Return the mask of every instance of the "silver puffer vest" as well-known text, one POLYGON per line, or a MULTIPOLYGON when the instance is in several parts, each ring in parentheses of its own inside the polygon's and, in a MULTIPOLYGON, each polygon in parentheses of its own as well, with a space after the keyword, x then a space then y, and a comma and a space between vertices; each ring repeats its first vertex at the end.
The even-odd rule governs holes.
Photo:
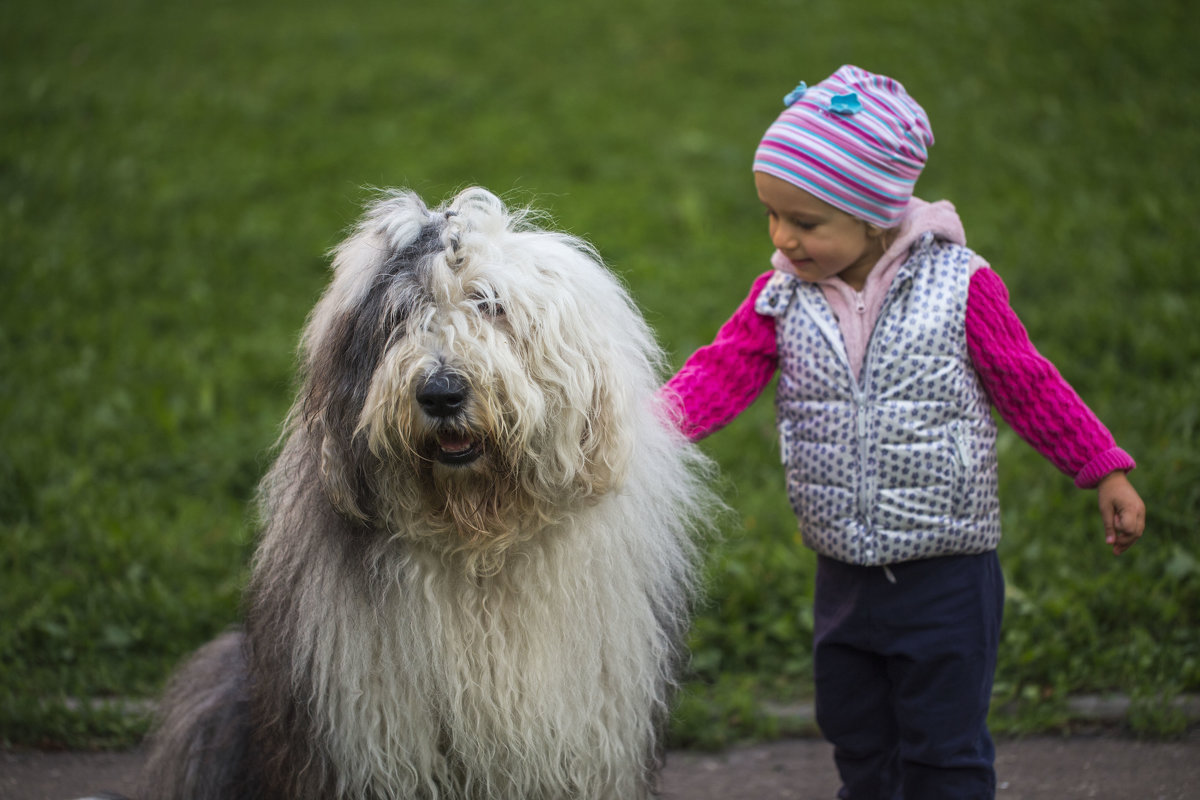
POLYGON ((876 566, 941 555, 981 553, 996 548, 1000 535, 995 446, 996 432, 988 398, 972 366, 966 344, 965 317, 972 251, 926 234, 916 241, 890 287, 868 345, 859 377, 854 377, 836 318, 820 286, 777 272, 757 298, 756 312, 775 317, 781 372, 776 395, 778 425, 789 496, 806 544, 820 554, 857 565, 876 566))

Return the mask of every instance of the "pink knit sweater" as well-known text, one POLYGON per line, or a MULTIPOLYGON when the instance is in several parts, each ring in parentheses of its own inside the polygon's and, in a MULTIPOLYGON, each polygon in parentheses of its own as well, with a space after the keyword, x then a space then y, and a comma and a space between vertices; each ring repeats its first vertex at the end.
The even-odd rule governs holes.
MULTIPOLYGON (((1135 461, 1115 443, 1113 436, 1054 367, 1036 350, 1010 304, 1007 290, 998 274, 982 264, 971 277, 964 325, 970 357, 984 387, 1003 419, 1025 440, 1082 488, 1092 488, 1111 471, 1133 469, 1135 461)), ((768 384, 778 366, 774 319, 756 314, 753 304, 773 272, 757 277, 746 300, 718 332, 713 343, 696 351, 662 390, 678 412, 681 429, 695 441, 718 430, 747 408, 768 384)), ((839 316, 851 361, 858 367, 881 302, 880 291, 886 291, 891 275, 881 289, 867 285, 859 297, 857 311, 867 316, 866 322, 839 316), (855 323, 868 326, 861 340, 851 326, 855 323)), ((891 264, 886 255, 874 271, 883 275, 891 264)), ((841 294, 856 295, 847 285, 841 294)), ((843 304, 831 297, 835 310, 843 304)), ((826 286, 827 297, 835 290, 826 286)))

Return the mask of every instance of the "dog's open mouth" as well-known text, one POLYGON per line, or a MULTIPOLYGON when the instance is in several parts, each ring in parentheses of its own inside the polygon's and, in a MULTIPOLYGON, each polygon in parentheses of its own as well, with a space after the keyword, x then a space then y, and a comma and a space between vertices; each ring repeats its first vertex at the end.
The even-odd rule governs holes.
POLYGON ((443 464, 457 466, 471 463, 478 459, 483 453, 483 443, 465 433, 454 431, 443 431, 437 435, 436 440, 435 459, 443 464))

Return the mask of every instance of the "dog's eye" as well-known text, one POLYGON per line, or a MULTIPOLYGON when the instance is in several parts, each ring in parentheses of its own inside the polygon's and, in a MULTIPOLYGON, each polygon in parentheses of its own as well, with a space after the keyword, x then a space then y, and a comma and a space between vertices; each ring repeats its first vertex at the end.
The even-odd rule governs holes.
POLYGON ((503 305, 495 295, 490 293, 484 294, 474 294, 474 301, 479 312, 483 315, 494 319, 503 317, 506 313, 503 305))

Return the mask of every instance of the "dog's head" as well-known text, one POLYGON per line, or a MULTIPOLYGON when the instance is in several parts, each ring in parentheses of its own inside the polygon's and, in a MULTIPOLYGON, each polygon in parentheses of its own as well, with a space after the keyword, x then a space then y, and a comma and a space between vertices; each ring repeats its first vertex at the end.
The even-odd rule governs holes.
POLYGON ((322 478, 329 498, 342 513, 402 535, 415 526, 473 544, 515 536, 573 512, 621 483, 635 443, 637 426, 649 413, 661 355, 649 330, 624 289, 584 241, 532 226, 528 212, 510 212, 494 194, 470 188, 442 207, 430 210, 411 192, 391 192, 372 205, 355 231, 336 251, 333 280, 312 314, 303 339, 304 387, 293 413, 293 425, 306 432, 319 452, 322 478))

